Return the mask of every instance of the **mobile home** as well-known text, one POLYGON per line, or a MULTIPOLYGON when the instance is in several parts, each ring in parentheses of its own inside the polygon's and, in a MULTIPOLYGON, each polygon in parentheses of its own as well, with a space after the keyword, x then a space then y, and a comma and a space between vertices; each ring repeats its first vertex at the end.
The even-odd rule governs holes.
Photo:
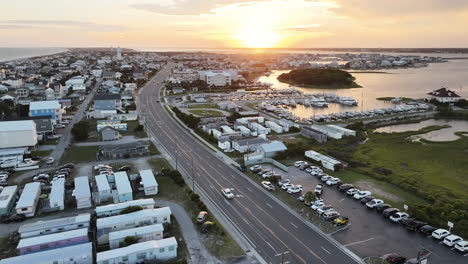
POLYGON ((30 217, 34 216, 41 191, 41 186, 39 182, 32 182, 34 183, 30 183, 26 184, 23 190, 19 200, 15 208, 17 214, 23 214, 27 217, 30 217))
POLYGON ((78 229, 89 228, 90 224, 91 215, 88 213, 84 213, 76 216, 66 217, 53 219, 49 220, 39 221, 31 223, 21 225, 18 231, 21 238, 27 238, 34 237, 61 232, 74 230, 78 229))
POLYGON ((177 256, 177 240, 173 237, 160 240, 153 240, 135 244, 122 248, 97 253, 96 260, 96 264, 118 264, 122 263, 133 264, 149 261, 164 261, 176 258, 177 256))
POLYGON ((62 178, 52 182, 52 187, 51 192, 49 196, 49 206, 50 208, 54 208, 58 210, 64 210, 65 206, 64 204, 65 194, 65 180, 66 179, 62 178))
POLYGON ((88 233, 88 229, 86 228, 75 230, 41 236, 22 239, 18 242, 17 250, 20 255, 23 255, 52 249, 61 248, 74 245, 81 244, 89 242, 88 233))
POLYGON ((307 157, 313 160, 320 162, 324 168, 334 171, 339 170, 345 167, 347 165, 343 163, 342 162, 335 159, 319 153, 311 150, 305 152, 305 157, 307 157))
POLYGON ((128 201, 123 203, 113 204, 102 206, 96 207, 95 211, 98 218, 99 217, 105 217, 119 215, 122 210, 131 206, 138 206, 143 208, 144 209, 154 209, 155 203, 154 199, 148 198, 150 199, 143 199, 128 201))
POLYGON ((92 207, 91 195, 88 177, 86 176, 82 176, 80 177, 74 178, 75 188, 72 195, 76 198, 77 209, 88 208, 92 207))
POLYGON ((0 197, 0 215, 9 215, 17 198, 17 192, 18 188, 15 184, 15 186, 8 186, 4 188, 1 192, 0 197))
POLYGON ((95 193, 95 202, 99 204, 110 200, 112 196, 111 189, 106 175, 97 175, 96 177, 95 175, 95 180, 97 189, 97 193, 95 193))
POLYGON ((8 258, 0 260, 0 264, 22 264, 26 263, 35 264, 93 264, 92 249, 92 243, 85 243, 81 244, 72 246, 34 253, 8 258))
POLYGON ((126 172, 115 172, 114 175, 117 192, 114 195, 114 201, 117 201, 121 203, 124 202, 128 201, 133 200, 133 193, 129 180, 128 176, 126 172))
POLYGON ((158 192, 158 184, 152 171, 153 170, 142 170, 139 172, 141 179, 141 183, 139 183, 143 186, 144 192, 146 196, 151 195, 156 195, 158 192))
POLYGON ((109 245, 111 249, 115 249, 120 247, 121 243, 125 240, 126 237, 135 237, 140 242, 148 241, 153 240, 159 240, 163 238, 163 234, 164 228, 162 224, 156 224, 152 225, 139 227, 109 233, 109 245))

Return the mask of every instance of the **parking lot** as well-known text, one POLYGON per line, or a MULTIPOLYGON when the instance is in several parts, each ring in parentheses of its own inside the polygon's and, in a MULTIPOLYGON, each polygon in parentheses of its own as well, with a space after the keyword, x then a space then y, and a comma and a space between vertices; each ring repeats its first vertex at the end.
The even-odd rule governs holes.
MULTIPOLYGON (((468 263, 468 254, 463 255, 457 251, 442 244, 442 242, 415 232, 408 231, 400 224, 394 223, 384 217, 372 209, 368 209, 364 204, 341 192, 334 186, 329 187, 324 184, 322 197, 325 203, 333 206, 341 215, 350 217, 350 226, 346 229, 333 234, 334 238, 357 254, 362 257, 379 256, 390 253, 398 253, 408 258, 412 258, 417 257, 418 251, 427 250, 431 251, 430 263, 445 263, 464 264, 468 263)), ((293 166, 289 168, 289 172, 285 172, 277 168, 273 168, 272 165, 262 165, 262 167, 272 169, 276 173, 281 174, 283 179, 288 178, 294 184, 303 186, 303 194, 308 191, 313 191, 315 187, 318 183, 322 183, 319 178, 312 175, 293 166)), ((279 187, 276 192, 282 191, 279 187)))

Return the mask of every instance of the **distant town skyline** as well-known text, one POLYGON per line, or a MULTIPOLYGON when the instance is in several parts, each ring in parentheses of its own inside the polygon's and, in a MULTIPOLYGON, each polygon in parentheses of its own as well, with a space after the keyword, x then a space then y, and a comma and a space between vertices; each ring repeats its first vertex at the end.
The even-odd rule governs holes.
POLYGON ((2 2, 2 16, 0 20, 0 47, 77 47, 104 46, 140 48, 163 48, 167 47, 182 48, 263 48, 373 47, 396 48, 465 47, 468 42, 466 27, 468 20, 468 1, 462 0, 380 0, 240 0, 110 0, 90 1, 48 0, 44 1, 24 0, 2 2))

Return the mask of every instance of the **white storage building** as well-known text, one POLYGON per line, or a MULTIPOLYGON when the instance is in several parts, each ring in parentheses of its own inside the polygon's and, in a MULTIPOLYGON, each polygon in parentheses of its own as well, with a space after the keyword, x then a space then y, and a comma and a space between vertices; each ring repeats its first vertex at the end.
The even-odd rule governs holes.
POLYGON ((90 224, 91 215, 89 213, 86 213, 75 216, 67 217, 48 220, 40 221, 35 222, 21 225, 18 231, 21 238, 26 238, 39 236, 67 231, 85 228, 89 228, 90 224))
POLYGON ((132 264, 141 263, 145 261, 164 261, 176 258, 177 256, 177 240, 173 237, 160 240, 153 240, 135 244, 122 248, 97 253, 96 260, 96 264, 118 264, 123 263, 132 264))
POLYGON ((138 211, 131 213, 120 215, 102 218, 97 219, 96 223, 97 231, 96 237, 99 244, 103 244, 108 243, 108 233, 143 226, 147 225, 158 224, 165 224, 171 222, 171 211, 169 207, 162 207, 164 208, 151 209, 147 209, 138 211))
POLYGON ((123 203, 113 204, 102 206, 96 207, 95 211, 97 216, 100 217, 106 217, 110 216, 119 215, 122 210, 131 206, 138 206, 143 208, 144 209, 154 209, 155 203, 154 199, 150 198, 146 199, 142 199, 129 201, 123 203))
POLYGON ((41 186, 39 182, 35 182, 31 183, 27 183, 24 188, 22 192, 19 200, 15 208, 17 214, 23 214, 27 217, 31 217, 34 216, 41 191, 41 186))
POLYGON ((91 194, 88 177, 86 176, 82 176, 80 177, 76 177, 74 180, 75 188, 72 195, 76 198, 77 209, 88 208, 92 206, 91 194))
POLYGON ((340 161, 339 161, 335 159, 319 153, 311 150, 305 152, 305 157, 321 162, 321 163, 323 167, 333 171, 338 170, 345 167, 346 165, 340 161))
POLYGON ((127 173, 124 171, 122 172, 118 172, 114 173, 114 177, 116 186, 116 191, 117 191, 114 195, 114 201, 117 201, 121 203, 124 202, 128 201, 133 200, 133 193, 127 173))
POLYGON ((92 247, 92 243, 86 243, 77 245, 40 252, 13 257, 0 260, 0 264, 26 264, 24 263, 33 264, 93 264, 92 247))
POLYGON ((17 194, 18 187, 16 185, 14 186, 10 186, 4 187, 0 194, 0 216, 3 215, 9 215, 12 209, 15 202, 16 202, 17 194))
POLYGON ((156 225, 151 225, 133 228, 109 233, 109 245, 111 249, 115 249, 120 247, 120 244, 124 241, 126 237, 133 237, 137 238, 139 242, 154 240, 159 240, 163 238, 164 228, 162 224, 154 224, 156 225))
POLYGON ((64 200, 65 198, 65 180, 66 179, 62 178, 52 182, 52 186, 50 195, 49 196, 49 207, 52 208, 56 208, 59 210, 64 210, 65 206, 64 200))
POLYGON ((158 192, 158 184, 152 171, 153 170, 142 170, 139 172, 141 179, 141 183, 140 183, 143 187, 145 195, 156 195, 158 192))
POLYGON ((254 122, 253 123, 249 123, 249 128, 254 131, 258 133, 259 135, 262 134, 269 134, 270 130, 271 129, 266 128, 258 123, 254 122))
POLYGON ((111 199, 112 197, 111 188, 110 186, 106 175, 96 175, 95 178, 97 190, 97 193, 95 193, 95 202, 101 204, 99 203, 105 202, 111 199))
POLYGON ((283 132, 283 127, 274 122, 270 121, 266 121, 265 124, 266 127, 271 129, 273 131, 277 133, 283 133, 284 131, 283 132))
POLYGON ((347 136, 356 136, 356 131, 339 126, 335 125, 326 125, 329 127, 336 130, 337 131, 339 131, 342 135, 347 136))
POLYGON ((29 147, 35 146, 38 142, 37 135, 36 125, 34 121, 30 120, 23 121, 4 121, 0 122, 0 149, 8 148, 29 147))

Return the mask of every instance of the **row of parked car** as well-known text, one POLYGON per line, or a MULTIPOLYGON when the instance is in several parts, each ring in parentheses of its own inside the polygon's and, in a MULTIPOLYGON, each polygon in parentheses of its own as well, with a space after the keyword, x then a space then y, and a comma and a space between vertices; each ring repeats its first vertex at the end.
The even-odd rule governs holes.
MULTIPOLYGON (((372 192, 365 190, 360 190, 356 188, 351 184, 343 183, 337 178, 327 175, 304 161, 297 161, 295 164, 296 167, 319 177, 321 181, 326 183, 328 186, 336 185, 339 191, 344 193, 365 205, 368 209, 372 209, 379 213, 384 217, 395 223, 399 223, 408 230, 422 233, 437 240, 441 240, 443 244, 449 247, 453 247, 457 250, 463 253, 468 252, 468 242, 459 236, 452 234, 447 230, 434 227, 423 221, 413 218, 407 213, 386 203, 381 199, 376 198, 372 196, 372 192), (331 178, 332 182, 329 182, 331 178)), ((327 210, 333 210, 333 208, 324 204, 323 200, 317 200, 311 205, 312 209, 316 210, 320 213, 327 210)), ((323 185, 319 184, 316 188, 321 194, 323 185)))
MULTIPOLYGON (((255 165, 251 167, 250 166, 250 171, 257 174, 258 175, 265 179, 268 179, 273 177, 277 177, 278 181, 278 187, 285 191, 289 194, 297 194, 301 193, 303 189, 301 185, 293 185, 289 179, 281 179, 281 175, 279 174, 274 173, 272 170, 266 169, 259 165, 255 165)), ((269 181, 262 181, 261 183, 264 188, 270 191, 272 191, 276 190, 276 187, 269 181)))
POLYGON ((38 174, 33 176, 32 179, 33 182, 40 182, 44 185, 51 183, 59 179, 67 179, 71 173, 73 168, 74 168, 74 164, 73 163, 69 163, 59 167, 59 168, 52 173, 42 172, 38 174))

